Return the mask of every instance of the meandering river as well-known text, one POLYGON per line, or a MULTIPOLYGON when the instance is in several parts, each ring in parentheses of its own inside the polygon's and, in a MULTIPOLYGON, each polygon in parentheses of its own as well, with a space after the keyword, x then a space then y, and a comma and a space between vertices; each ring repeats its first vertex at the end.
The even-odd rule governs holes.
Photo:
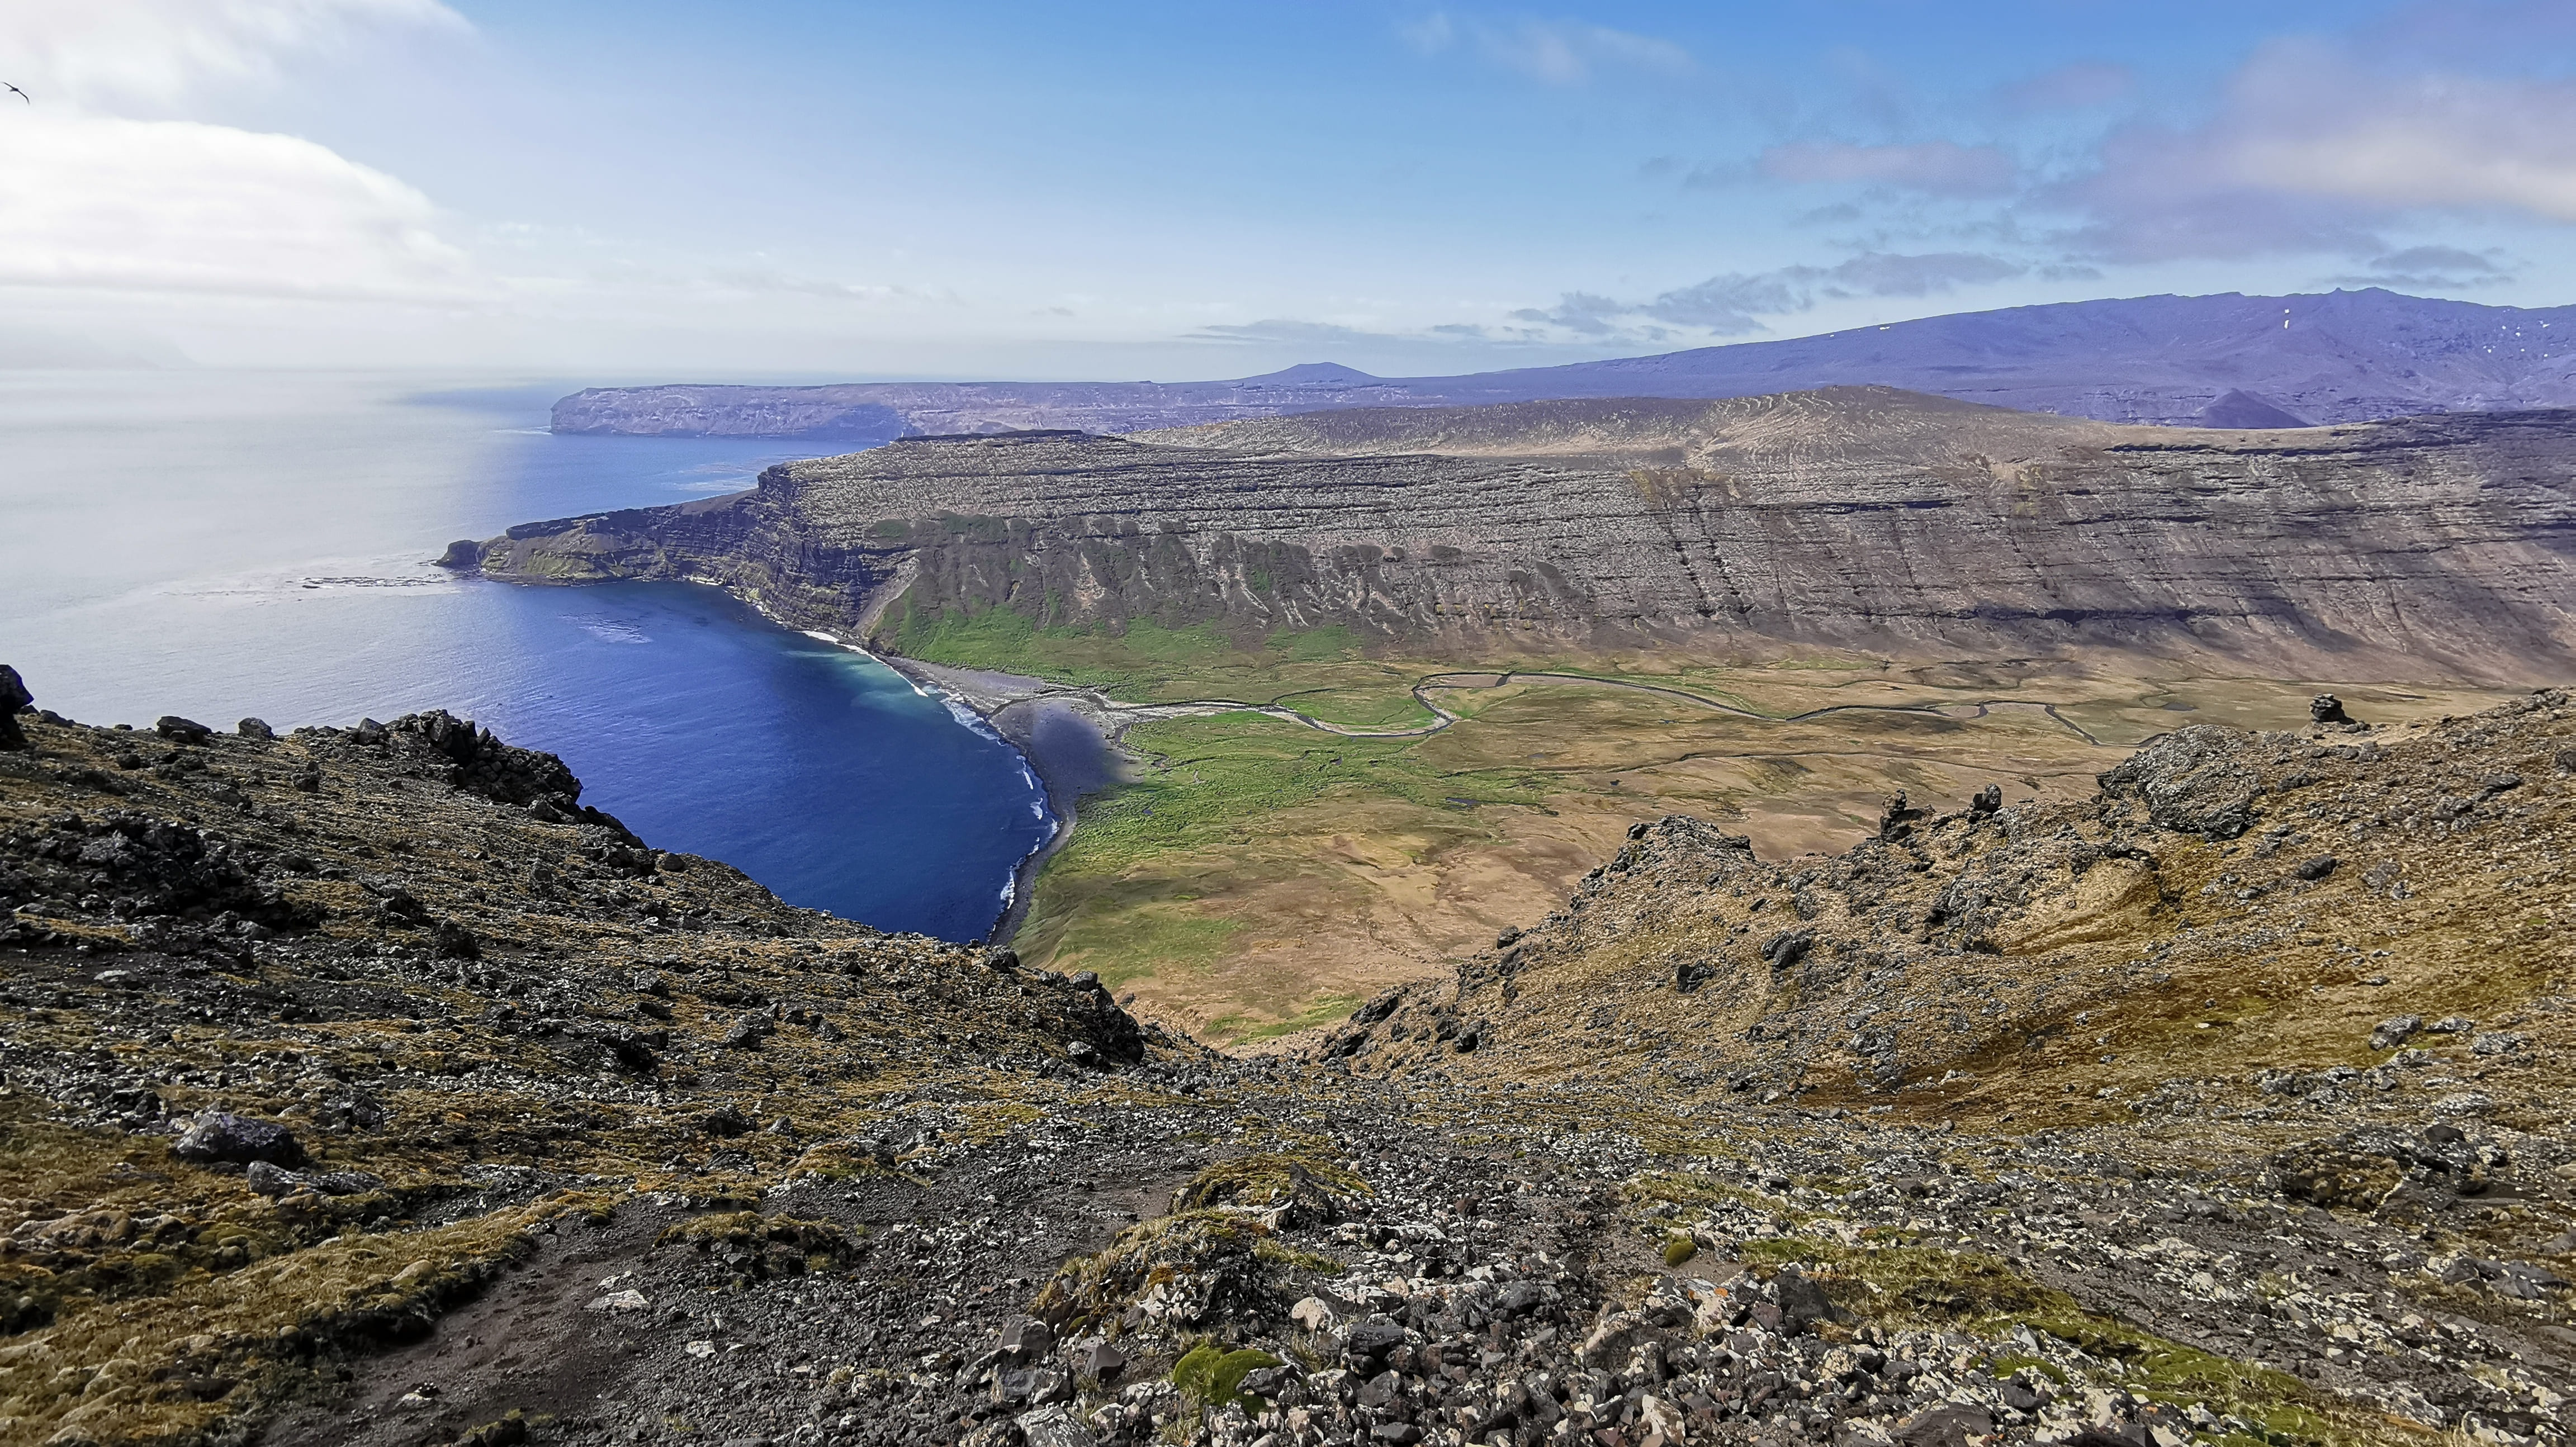
POLYGON ((587 783, 584 800, 616 814, 656 846, 726 859, 791 901, 889 928, 966 939, 983 935, 1004 905, 1016 865, 1053 831, 1045 795, 1019 755, 977 721, 868 658, 773 625, 715 590, 672 583, 534 589, 454 578, 426 564, 452 538, 490 536, 513 523, 611 507, 657 505, 742 488, 768 463, 825 451, 760 440, 555 437, 544 430, 548 403, 570 387, 472 388, 431 379, 320 374, 0 372, 0 661, 18 666, 43 706, 88 722, 143 722, 174 712, 225 728, 248 714, 283 728, 442 707, 490 725, 510 742, 559 752, 587 783))

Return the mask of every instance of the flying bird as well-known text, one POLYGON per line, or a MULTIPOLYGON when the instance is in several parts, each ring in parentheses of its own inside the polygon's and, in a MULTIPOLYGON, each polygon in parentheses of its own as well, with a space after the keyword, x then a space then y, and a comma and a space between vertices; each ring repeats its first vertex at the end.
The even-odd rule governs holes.
POLYGON ((4 88, 8 91, 19 95, 22 100, 32 105, 32 98, 22 89, 13 84, 0 82, 0 88, 4 88))

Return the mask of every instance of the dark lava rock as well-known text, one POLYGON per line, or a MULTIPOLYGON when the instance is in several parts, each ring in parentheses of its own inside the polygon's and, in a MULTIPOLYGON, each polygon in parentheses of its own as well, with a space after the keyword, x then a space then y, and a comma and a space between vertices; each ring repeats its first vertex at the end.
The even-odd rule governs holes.
POLYGON ((479 541, 461 538, 450 543, 434 565, 442 568, 461 571, 478 568, 482 560, 482 547, 479 541))
POLYGON ((273 742, 276 737, 274 729, 264 720, 254 717, 246 717, 237 723, 236 732, 241 737, 261 742, 273 742))
POLYGON ((404 716, 382 727, 387 744, 413 754, 443 759, 453 767, 446 782, 502 803, 523 806, 541 799, 569 815, 574 809, 583 785, 555 754, 506 745, 470 720, 460 720, 442 710, 404 716))
POLYGON ((33 707, 33 696, 14 667, 0 664, 0 750, 21 750, 30 746, 16 718, 17 714, 33 707))
POLYGON ((1071 1400, 1073 1394, 1073 1382, 1065 1373, 1051 1366, 1005 1369, 995 1373, 993 1400, 1012 1405, 1043 1405, 1071 1400))
POLYGON ((2146 805, 2151 819, 2162 828, 2218 840, 2240 837, 2253 824, 2252 803, 2261 785, 2258 777, 2244 761, 2237 734, 2210 725, 2196 725, 2159 739, 2098 778, 2103 791, 2117 797, 2137 799, 2146 805))
POLYGON ((658 1066, 658 1058, 649 1040, 636 1036, 612 1033, 603 1036, 602 1041, 618 1065, 625 1070, 639 1074, 652 1074, 658 1066))
POLYGON ((221 1162, 244 1164, 256 1161, 291 1169, 304 1164, 307 1155, 292 1133, 279 1124, 217 1112, 202 1113, 172 1147, 172 1153, 181 1159, 200 1163, 221 1162))
POLYGON ((1101 1383, 1113 1383, 1122 1375, 1128 1364, 1128 1357, 1115 1346, 1104 1341, 1094 1345, 1081 1355, 1080 1364, 1082 1371, 1101 1383))
POLYGON ((1994 1419, 1983 1407, 1970 1403, 1950 1403, 1930 1408, 1910 1418, 1896 1429, 1892 1438, 1902 1447, 1965 1447, 1969 1440, 1991 1436, 1995 1431, 1994 1419))
POLYGON ((165 715, 156 720, 154 730, 162 736, 185 744, 201 744, 212 736, 213 730, 205 725, 176 715, 165 715))
POLYGON ((202 906, 211 911, 231 910, 271 928, 301 928, 315 917, 308 908, 288 900, 276 884, 258 879, 239 847, 219 835, 137 813, 117 813, 86 822, 73 817, 55 821, 52 834, 37 845, 37 852, 85 875, 86 886, 128 896, 143 915, 169 915, 202 906))
POLYGON ((722 1137, 732 1137, 746 1134, 753 1130, 755 1123, 732 1104, 726 1104, 706 1114, 699 1123, 706 1133, 722 1137))
POLYGON ((1909 833, 1912 824, 1928 817, 1928 811, 1911 806, 1906 791, 1899 790, 1887 800, 1878 823, 1878 836, 1883 840, 1896 840, 1909 833))
POLYGON ((2352 721, 2338 697, 2330 693, 2319 695, 2312 699, 2310 707, 2312 720, 2319 724, 2346 724, 2352 721))
POLYGON ((482 958, 480 944, 472 932, 452 922, 441 921, 432 928, 431 941, 435 953, 444 958, 476 960, 482 958))
POLYGON ((246 1175, 247 1183, 252 1191, 262 1196, 277 1197, 293 1193, 305 1184, 305 1178, 298 1173, 281 1168, 263 1160, 253 1160, 248 1165, 246 1175))
POLYGON ((1794 967, 1812 948, 1817 937, 1814 930, 1796 930, 1776 935, 1766 942, 1761 951, 1762 956, 1775 971, 1785 971, 1794 967))
POLYGON ((1043 1358, 1054 1349, 1055 1341, 1054 1333, 1045 1321, 1034 1317, 1020 1317, 1003 1330, 999 1342, 999 1349, 1007 1360, 1020 1363, 1033 1362, 1043 1358))
POLYGON ((1832 1303, 1819 1283, 1785 1266, 1774 1282, 1785 1321, 1791 1331, 1803 1331, 1821 1322, 1843 1320, 1846 1314, 1832 1303))
POLYGON ((1970 802, 1970 814, 1975 815, 1988 815, 1998 812, 2002 806, 2002 792, 1999 785, 1990 784, 1976 792, 1970 802))
POLYGON ((1346 1352, 1355 1358, 1374 1359, 1381 1358, 1396 1347, 1405 1344, 1406 1334, 1402 1327, 1385 1317, 1372 1317, 1355 1324, 1347 1333, 1344 1343, 1346 1352))
POLYGON ((2322 880, 2337 868, 2339 862, 2334 856, 2318 856, 2302 863, 2293 871, 2298 879, 2310 881, 2322 880))

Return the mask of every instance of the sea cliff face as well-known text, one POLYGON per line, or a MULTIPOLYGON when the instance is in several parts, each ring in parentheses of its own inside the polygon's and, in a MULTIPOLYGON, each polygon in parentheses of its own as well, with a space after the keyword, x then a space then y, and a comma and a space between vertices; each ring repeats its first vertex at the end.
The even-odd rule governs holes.
POLYGON ((909 621, 1005 608, 1040 625, 1209 624, 1242 633, 1344 626, 1365 637, 1417 646, 1565 645, 1652 638, 2018 652, 2090 648, 2219 653, 2283 665, 2331 658, 2403 678, 2434 670, 2521 681, 2573 657, 2576 413, 2505 413, 2265 433, 2134 428, 2004 411, 1877 387, 1706 403, 1632 399, 1322 413, 1120 438, 1067 433, 909 439, 864 453, 772 468, 751 492, 698 503, 524 525, 479 549, 486 573, 530 582, 677 576, 727 584, 798 624, 856 630, 896 648, 909 621))

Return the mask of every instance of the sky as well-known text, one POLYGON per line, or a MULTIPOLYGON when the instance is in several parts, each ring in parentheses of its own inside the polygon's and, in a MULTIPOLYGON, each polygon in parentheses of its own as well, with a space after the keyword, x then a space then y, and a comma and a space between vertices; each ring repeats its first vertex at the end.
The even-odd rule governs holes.
POLYGON ((2513 306, 2576 302, 2576 0, 2428 4, 1858 0, 1498 6, 1303 0, 1294 5, 391 0, 0 0, 0 122, 0 366, 124 365, 475 370, 598 380, 1229 377, 1325 359, 1388 375, 1453 373, 1793 336, 1934 314, 2093 297, 2371 286, 2513 306))

